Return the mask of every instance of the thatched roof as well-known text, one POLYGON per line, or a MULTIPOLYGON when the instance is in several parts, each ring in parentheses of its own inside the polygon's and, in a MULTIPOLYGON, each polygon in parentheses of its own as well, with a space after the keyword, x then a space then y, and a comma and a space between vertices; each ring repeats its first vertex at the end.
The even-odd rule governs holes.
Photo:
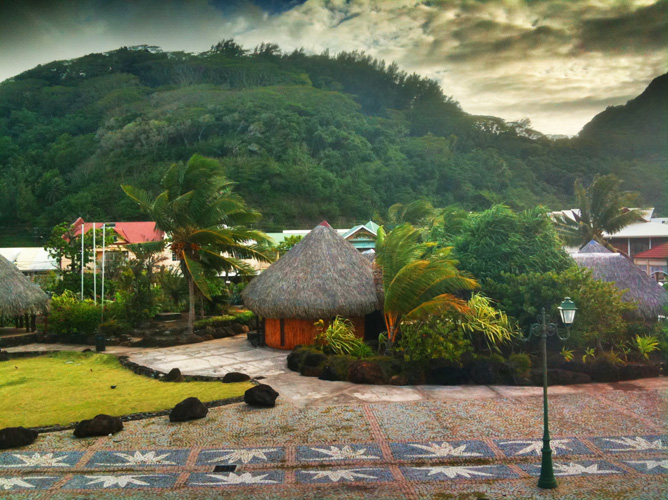
POLYGON ((21 273, 16 266, 0 255, 0 314, 8 316, 14 316, 26 313, 36 313, 41 312, 47 309, 48 296, 37 285, 33 283, 21 273))
POLYGON ((339 315, 346 317, 361 316, 380 309, 371 263, 327 224, 323 223, 315 228, 287 253, 250 282, 242 294, 245 306, 257 314, 267 318, 327 319, 339 315))
POLYGON ((592 274, 595 279, 608 282, 614 282, 619 289, 627 290, 622 299, 628 302, 636 302, 638 306, 638 314, 642 319, 651 320, 656 320, 658 315, 663 314, 665 308, 668 303, 668 295, 664 289, 631 261, 621 254, 612 252, 593 240, 585 246, 580 252, 572 255, 578 265, 592 270, 592 274))

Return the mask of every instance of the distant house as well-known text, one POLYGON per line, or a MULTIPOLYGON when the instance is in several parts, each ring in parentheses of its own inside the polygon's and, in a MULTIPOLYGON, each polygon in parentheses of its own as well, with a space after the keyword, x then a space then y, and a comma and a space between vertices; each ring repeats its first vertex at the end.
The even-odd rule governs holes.
MULTIPOLYGON (((126 245, 162 241, 165 237, 165 233, 157 229, 154 221, 124 222, 85 222, 82 218, 78 218, 72 225, 74 229, 74 236, 79 236, 82 232, 87 233, 94 228, 100 231, 104 227, 107 234, 113 234, 113 242, 104 248, 106 255, 105 259, 112 258, 114 254, 129 258, 135 258, 134 254, 128 249, 126 245)), ((171 267, 179 266, 179 261, 167 246, 159 255, 164 258, 159 264, 171 267)), ((96 245, 96 260, 98 267, 101 263, 103 251, 102 241, 98 241, 96 245)), ((63 262, 61 267, 66 267, 70 262, 63 262)))
MULTIPOLYGON (((337 233, 352 244, 358 251, 362 252, 374 249, 378 230, 380 226, 372 221, 368 221, 367 223, 358 225, 350 229, 334 229, 337 233)), ((266 233, 277 245, 284 241, 287 237, 294 236, 305 236, 311 232, 311 230, 284 230, 283 232, 277 233, 266 233)))
POLYGON ((59 269, 57 261, 49 255, 48 251, 40 247, 17 247, 15 248, 0 248, 0 255, 12 263, 25 275, 32 278, 37 275, 44 274, 59 269))
POLYGON ((657 281, 662 283, 668 280, 668 243, 665 243, 635 255, 633 259, 635 264, 645 271, 648 275, 657 281))
MULTIPOLYGON (((653 218, 654 208, 640 210, 643 217, 643 221, 631 224, 616 233, 603 235, 617 251, 629 257, 633 258, 638 254, 656 247, 668 242, 668 218, 653 218)), ((561 211, 553 212, 550 214, 563 216, 572 220, 579 220, 580 209, 569 209, 561 211)))

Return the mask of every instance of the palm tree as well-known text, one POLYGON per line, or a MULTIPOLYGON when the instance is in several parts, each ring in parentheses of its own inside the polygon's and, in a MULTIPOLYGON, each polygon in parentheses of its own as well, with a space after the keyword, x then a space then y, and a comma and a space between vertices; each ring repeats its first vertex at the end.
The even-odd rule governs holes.
POLYGON ((615 251, 614 247, 603 237, 603 232, 612 235, 630 224, 643 220, 641 212, 636 209, 627 210, 628 206, 634 203, 637 197, 636 193, 620 192, 621 180, 611 173, 610 175, 596 176, 590 186, 586 189, 578 179, 574 187, 576 199, 580 209, 580 214, 575 216, 575 220, 565 216, 558 216, 555 221, 558 233, 567 244, 581 247, 594 240, 611 250, 615 251))
POLYGON ((206 277, 206 270, 225 271, 247 271, 247 265, 238 259, 254 259, 265 262, 271 261, 259 248, 259 244, 269 239, 264 233, 243 227, 259 219, 260 214, 249 210, 242 199, 232 192, 233 183, 224 177, 220 164, 214 159, 193 155, 187 164, 179 163, 170 167, 160 183, 164 191, 153 200, 144 190, 128 185, 121 186, 125 193, 139 204, 140 208, 156 222, 156 228, 165 232, 168 238, 154 246, 169 244, 172 252, 178 255, 182 272, 188 283, 189 297, 188 329, 192 335, 195 312, 195 287, 207 298, 211 299, 206 277))
POLYGON ((468 290, 478 287, 477 281, 456 269, 457 261, 450 258, 451 248, 438 248, 435 242, 421 242, 420 230, 406 223, 397 227, 387 235, 382 227, 378 231, 376 243, 376 263, 382 270, 384 293, 384 317, 388 335, 387 351, 391 350, 394 343, 402 321, 420 319, 436 312, 452 309, 462 312, 467 310, 466 302, 456 297, 454 293, 463 290, 468 290))

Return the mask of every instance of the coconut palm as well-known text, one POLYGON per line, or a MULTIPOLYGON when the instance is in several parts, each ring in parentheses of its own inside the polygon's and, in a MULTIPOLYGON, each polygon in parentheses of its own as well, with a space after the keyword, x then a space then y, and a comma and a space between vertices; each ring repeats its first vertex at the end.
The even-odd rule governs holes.
POLYGON ((577 202, 581 212, 573 219, 564 216, 556 217, 556 225, 558 233, 567 244, 582 247, 593 240, 613 251, 614 247, 604 238, 603 233, 611 235, 619 231, 630 224, 643 220, 641 212, 635 208, 630 210, 626 208, 635 201, 636 194, 620 191, 621 181, 614 174, 602 176, 596 176, 590 186, 586 189, 578 179, 574 187, 577 202))
POLYGON ((453 309, 463 312, 467 310, 466 302, 454 295, 457 291, 474 289, 478 286, 476 281, 456 268, 457 261, 450 257, 451 248, 437 248, 436 244, 431 242, 421 242, 420 231, 409 224, 401 224, 387 235, 381 226, 378 233, 376 243, 376 263, 382 270, 384 294, 384 317, 388 334, 388 351, 392 347, 402 321, 420 319, 437 312, 453 309))
POLYGON ((168 239, 157 244, 169 244, 172 252, 180 258, 181 270, 188 283, 189 297, 188 329, 192 334, 195 311, 195 287, 207 298, 211 299, 205 271, 212 270, 220 272, 247 271, 247 266, 238 259, 254 259, 265 262, 270 260, 260 249, 258 245, 269 240, 264 233, 243 227, 257 220, 261 214, 248 209, 242 199, 232 192, 233 183, 224 177, 220 165, 216 160, 195 155, 186 164, 178 163, 171 166, 163 178, 161 184, 164 191, 154 199, 141 189, 126 185, 121 186, 125 193, 139 204, 140 208, 156 222, 156 228, 165 232, 168 239))

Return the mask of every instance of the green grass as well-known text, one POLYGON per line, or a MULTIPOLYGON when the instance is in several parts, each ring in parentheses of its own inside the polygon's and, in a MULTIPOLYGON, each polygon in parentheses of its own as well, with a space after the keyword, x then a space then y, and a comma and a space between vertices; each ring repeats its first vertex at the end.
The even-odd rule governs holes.
POLYGON ((253 384, 247 383, 224 384, 220 382, 197 382, 167 383, 141 376, 123 367, 115 356, 92 353, 63 352, 34 358, 14 359, 0 364, 0 428, 15 426, 29 427, 65 424, 90 418, 102 413, 118 416, 139 412, 147 412, 168 409, 184 399, 193 396, 205 402, 241 396, 253 384))

